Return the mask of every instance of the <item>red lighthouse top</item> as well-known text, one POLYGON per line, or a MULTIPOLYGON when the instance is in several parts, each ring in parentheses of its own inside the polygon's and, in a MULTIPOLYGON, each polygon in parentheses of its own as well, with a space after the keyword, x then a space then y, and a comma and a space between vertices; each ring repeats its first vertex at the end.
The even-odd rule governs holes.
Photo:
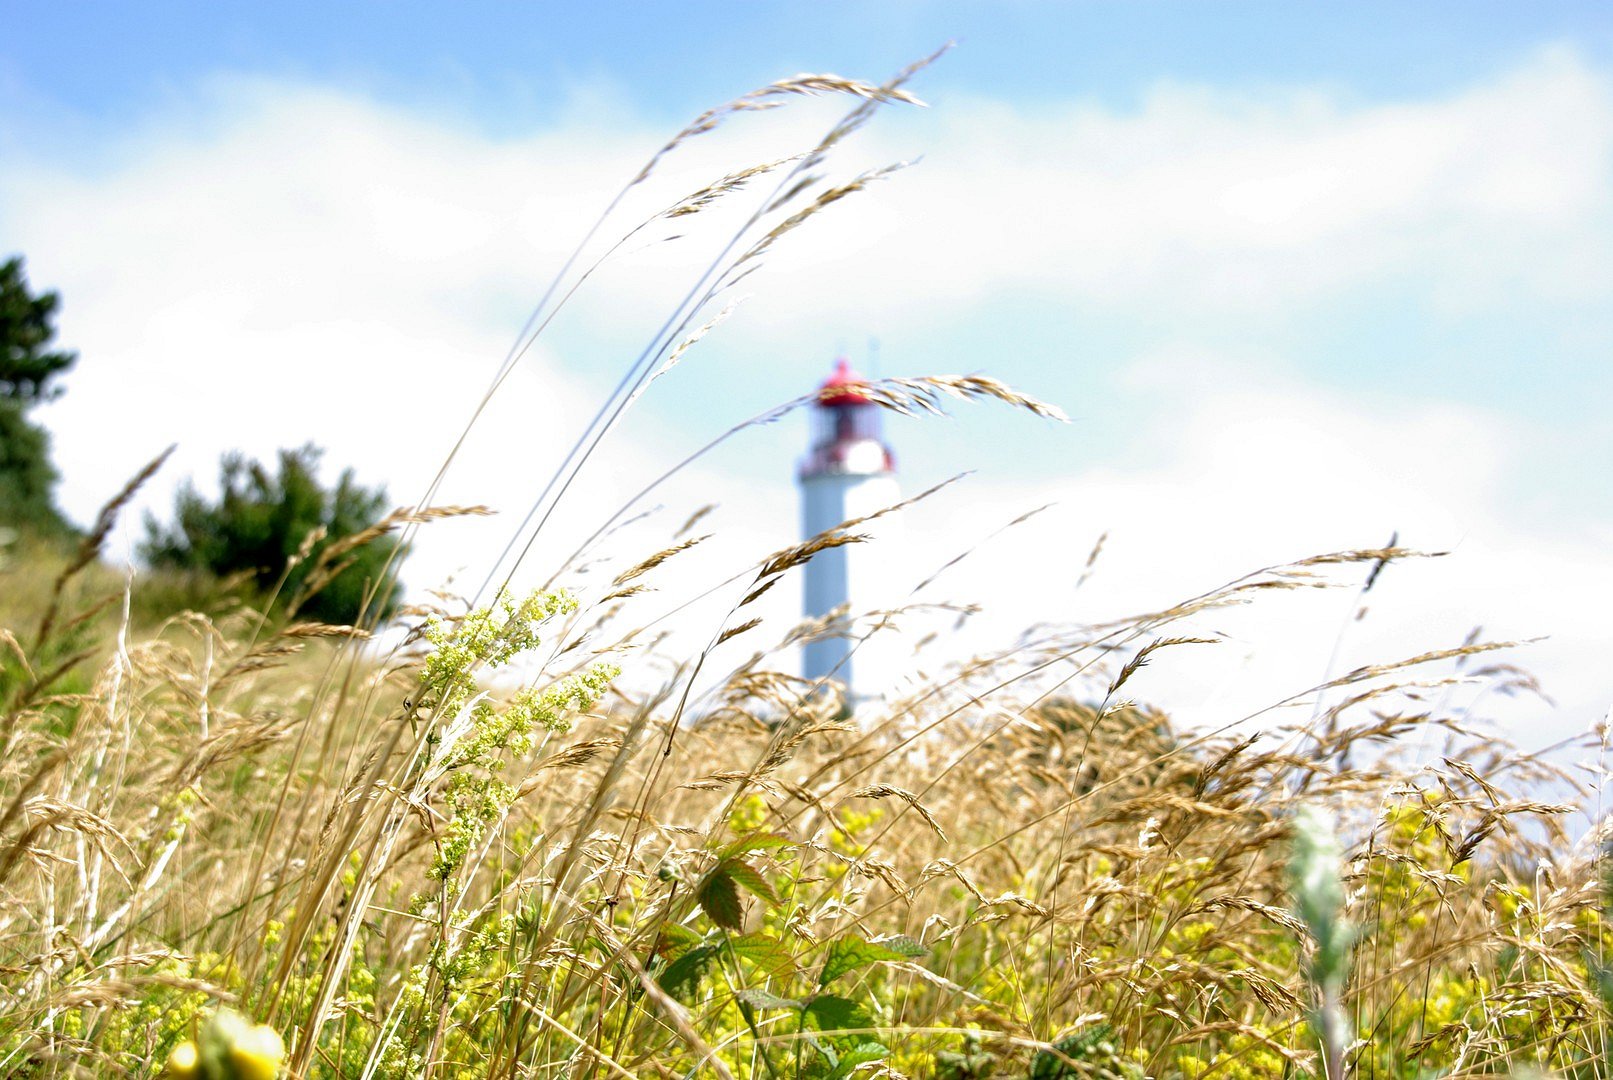
POLYGON ((800 475, 802 479, 834 475, 871 475, 894 472, 894 456, 883 441, 880 429, 880 408, 866 391, 868 380, 852 368, 848 358, 837 359, 834 371, 820 386, 812 420, 812 440, 807 457, 801 462, 800 475))
POLYGON ((871 400, 860 390, 869 380, 853 369, 848 358, 841 357, 836 360, 835 370, 821 385, 819 391, 819 405, 835 407, 872 404, 871 400))

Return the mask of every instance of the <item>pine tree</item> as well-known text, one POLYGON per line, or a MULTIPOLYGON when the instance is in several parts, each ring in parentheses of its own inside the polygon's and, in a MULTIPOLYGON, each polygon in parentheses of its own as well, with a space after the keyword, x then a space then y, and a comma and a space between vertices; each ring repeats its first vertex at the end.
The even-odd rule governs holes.
POLYGON ((19 526, 44 535, 62 535, 72 531, 55 507, 53 493, 58 476, 49 459, 49 435, 26 415, 35 405, 55 399, 62 391, 55 380, 73 366, 77 358, 74 352, 51 350, 59 298, 53 291, 34 296, 28 288, 22 257, 13 257, 0 266, 0 524, 19 526))

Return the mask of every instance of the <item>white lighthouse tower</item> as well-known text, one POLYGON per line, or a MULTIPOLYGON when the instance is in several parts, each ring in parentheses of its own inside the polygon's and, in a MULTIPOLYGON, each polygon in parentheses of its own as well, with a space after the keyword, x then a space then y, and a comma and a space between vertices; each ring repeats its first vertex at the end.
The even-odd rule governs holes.
MULTIPOLYGON (((895 521, 892 514, 853 531, 870 535, 871 540, 819 551, 804 567, 804 615, 821 619, 842 606, 848 612, 832 631, 803 646, 803 676, 811 681, 834 679, 844 686, 848 703, 854 707, 880 697, 891 689, 896 674, 889 658, 891 633, 869 635, 873 625, 862 617, 889 599, 895 521)), ((803 535, 809 539, 854 518, 875 514, 900 500, 893 455, 881 437, 880 408, 859 390, 867 381, 842 357, 822 387, 813 410, 810 450, 799 468, 803 535)))

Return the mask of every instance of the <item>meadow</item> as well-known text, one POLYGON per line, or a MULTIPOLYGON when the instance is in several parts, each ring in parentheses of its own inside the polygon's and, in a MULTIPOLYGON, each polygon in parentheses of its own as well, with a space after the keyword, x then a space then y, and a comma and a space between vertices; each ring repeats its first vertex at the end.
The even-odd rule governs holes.
MULTIPOLYGON (((1187 621, 1293 589, 1360 586, 1373 568, 1417 554, 1397 547, 1341 551, 1252 572, 1167 608, 1100 625, 1034 628, 999 650, 946 666, 875 709, 849 713, 833 689, 795 676, 798 641, 836 626, 800 625, 720 674, 705 663, 719 643, 761 640, 752 605, 825 548, 864 542, 857 520, 732 572, 733 606, 695 655, 663 655, 660 619, 640 621, 642 593, 690 543, 675 538, 610 578, 573 585, 575 567, 493 566, 483 596, 432 596, 401 610, 392 626, 321 624, 297 610, 365 536, 321 549, 296 598, 116 572, 101 561, 104 539, 152 463, 114 500, 74 552, 15 547, 2 568, 0 746, 0 1074, 12 1076, 400 1077, 1163 1077, 1610 1075, 1601 831, 1570 839, 1568 821, 1602 779, 1515 750, 1441 691, 1476 674, 1527 691, 1502 642, 1473 641, 1297 684, 1292 709, 1189 730, 1129 695, 1134 673, 1196 643, 1187 621), (214 1018, 227 1009, 273 1031, 284 1048, 235 1054, 214 1018)), ((797 157, 736 169, 623 235, 748 197, 756 208, 637 359, 526 518, 542 530, 597 443, 650 382, 719 322, 728 290, 815 216, 893 171, 823 180, 834 149, 884 108, 908 106, 914 66, 881 86, 821 75, 784 80, 701 116, 654 155, 629 191, 679 148, 728 119, 803 95, 846 97, 851 111, 797 157)), ((1045 417, 1057 410, 981 375, 876 381, 866 393, 885 408, 918 415, 977 398, 1045 417)), ((566 264, 488 389, 490 397, 592 266, 566 264)), ((432 493, 375 528, 400 537, 475 508, 431 506, 432 493)))

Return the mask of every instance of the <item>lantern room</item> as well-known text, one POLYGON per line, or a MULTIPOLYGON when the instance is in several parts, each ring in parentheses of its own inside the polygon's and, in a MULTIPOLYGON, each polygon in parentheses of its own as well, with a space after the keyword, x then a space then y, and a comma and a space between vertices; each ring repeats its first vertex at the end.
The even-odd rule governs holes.
POLYGON ((803 479, 814 476, 841 474, 869 475, 895 471, 894 457, 882 437, 880 407, 863 392, 869 381, 853 369, 849 361, 843 357, 837 361, 833 373, 821 384, 812 414, 811 440, 808 454, 801 464, 800 474, 803 479))

